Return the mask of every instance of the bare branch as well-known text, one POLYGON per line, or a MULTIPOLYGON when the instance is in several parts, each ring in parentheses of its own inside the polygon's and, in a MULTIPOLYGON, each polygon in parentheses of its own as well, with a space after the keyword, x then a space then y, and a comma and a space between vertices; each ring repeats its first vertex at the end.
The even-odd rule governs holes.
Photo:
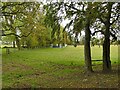
POLYGON ((111 23, 109 24, 111 25, 115 23, 115 21, 117 21, 119 17, 119 14, 116 19, 111 23))
POLYGON ((118 40, 117 39, 116 35, 110 32, 110 34, 113 38, 114 40, 118 40))
POLYGON ((100 30, 96 31, 93 33, 92 34, 93 37, 96 33, 100 32, 102 32, 100 33, 104 35, 104 31, 100 30))
MULTIPOLYGON (((75 10, 76 10, 76 14, 77 13, 83 12, 84 14, 84 11, 80 11, 82 10, 76 8, 73 6, 65 4, 65 6, 66 6, 75 10)), ((75 12, 75 11, 74 10, 74 12, 75 12)))

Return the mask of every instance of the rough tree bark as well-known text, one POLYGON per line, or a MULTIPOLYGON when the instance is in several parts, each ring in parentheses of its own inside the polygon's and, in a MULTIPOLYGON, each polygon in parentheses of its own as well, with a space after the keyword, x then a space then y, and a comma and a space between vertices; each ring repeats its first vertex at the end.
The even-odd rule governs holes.
POLYGON ((112 6, 113 4, 109 2, 108 5, 108 13, 105 24, 106 29, 105 32, 105 37, 103 47, 103 71, 106 72, 111 71, 111 67, 110 54, 110 27, 111 23, 110 25, 111 11, 112 13, 111 9, 112 11, 112 6))
POLYGON ((106 27, 105 36, 105 38, 103 46, 103 71, 106 71, 104 72, 109 71, 111 70, 111 66, 110 55, 110 41, 109 37, 110 39, 110 34, 109 27, 106 27))
POLYGON ((90 33, 91 35, 90 28, 90 23, 89 19, 86 20, 85 33, 85 37, 84 50, 84 54, 85 56, 84 55, 85 59, 86 68, 87 72, 93 72, 92 67, 91 59, 91 55, 90 42, 90 37, 91 39, 90 33))

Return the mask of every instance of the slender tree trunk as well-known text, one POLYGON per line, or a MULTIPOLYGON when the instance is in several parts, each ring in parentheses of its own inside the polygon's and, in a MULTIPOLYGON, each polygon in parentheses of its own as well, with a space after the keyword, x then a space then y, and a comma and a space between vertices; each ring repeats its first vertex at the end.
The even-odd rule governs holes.
POLYGON ((64 32, 63 31, 62 35, 63 33, 62 38, 63 36, 62 40, 63 38, 62 42, 62 46, 65 46, 65 41, 64 32))
POLYGON ((25 45, 24 42, 23 40, 22 46, 24 49, 25 45))
POLYGON ((19 51, 21 48, 20 41, 18 37, 16 37, 16 44, 19 51))
POLYGON ((58 47, 60 47, 60 30, 58 30, 57 35, 57 37, 58 47))
POLYGON ((13 41, 13 48, 15 48, 15 41, 13 41))
POLYGON ((90 30, 89 25, 90 27, 90 22, 91 21, 87 20, 85 30, 85 38, 84 49, 84 53, 85 57, 84 55, 85 59, 86 69, 88 72, 92 72, 93 70, 92 69, 91 56, 90 42, 90 38, 91 38, 90 34, 90 30))

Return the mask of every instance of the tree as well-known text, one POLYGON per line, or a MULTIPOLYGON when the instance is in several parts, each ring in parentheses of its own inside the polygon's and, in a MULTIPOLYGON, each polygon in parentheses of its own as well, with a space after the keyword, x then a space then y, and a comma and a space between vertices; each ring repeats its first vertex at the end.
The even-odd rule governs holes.
MULTIPOLYGON (((49 14, 46 12, 48 16, 47 15, 48 19, 47 18, 48 24, 50 20, 50 24, 51 28, 53 26, 55 29, 55 25, 59 19, 60 18, 56 18, 56 20, 55 18, 57 15, 59 11, 63 11, 63 7, 64 8, 66 15, 65 17, 71 19, 70 23, 69 23, 66 25, 64 31, 67 27, 68 29, 71 25, 73 26, 73 30, 72 30, 69 32, 75 35, 75 42, 77 38, 77 37, 81 32, 84 28, 85 32, 85 49, 84 47, 85 53, 85 59, 86 69, 88 72, 92 72, 91 56, 90 45, 90 37, 91 39, 90 33, 91 35, 90 26, 92 22, 93 22, 91 17, 93 13, 90 12, 92 12, 90 8, 92 8, 92 3, 87 3, 83 2, 77 3, 71 2, 67 3, 59 2, 61 3, 55 2, 57 3, 52 3, 52 4, 50 3, 46 9, 48 10, 46 11, 50 11, 49 14), (87 6, 87 9, 84 8, 86 8, 85 5, 87 6), (78 8, 75 7, 78 6, 78 8), (49 6, 49 10, 48 8, 49 6), (82 6, 82 10, 81 8, 82 6), (53 20, 54 18, 55 20, 53 20)), ((53 31, 55 31, 54 29, 53 31)))
POLYGON ((61 17, 58 17, 57 13, 58 15, 59 5, 57 5, 57 3, 52 4, 54 3, 49 3, 51 4, 44 5, 45 17, 45 21, 46 27, 50 27, 52 29, 51 34, 51 44, 53 44, 55 40, 58 44, 59 47, 60 41, 59 43, 60 39, 60 20, 59 22, 60 18, 61 17), (56 37, 55 36, 56 33, 56 37), (57 37, 57 39, 55 38, 57 37))
POLYGON ((75 19, 73 33, 74 31, 75 35, 79 35, 77 34, 79 33, 83 30, 85 30, 85 38, 84 49, 84 53, 85 59, 86 69, 88 72, 92 72, 93 71, 92 68, 91 57, 90 42, 91 36, 91 32, 90 28, 92 24, 96 19, 95 17, 96 17, 95 13, 96 7, 95 8, 96 3, 89 2, 85 3, 86 2, 82 2, 78 3, 72 4, 74 3, 72 3, 68 5, 65 6, 67 6, 72 9, 68 9, 67 14, 68 12, 68 16, 73 15, 71 16, 76 15, 75 19), (80 7, 78 8, 74 7, 76 6, 80 7), (76 22, 76 18, 78 18, 77 20, 76 22), (82 10, 81 8, 82 6, 82 10))
POLYGON ((119 7, 120 6, 119 3, 107 2, 108 3, 103 3, 99 4, 102 6, 99 6, 98 13, 99 11, 99 17, 100 21, 104 24, 105 30, 103 33, 104 33, 104 37, 103 48, 103 71, 111 71, 111 67, 110 54, 110 35, 114 37, 115 39, 115 35, 110 32, 111 26, 118 20, 119 16, 118 12, 119 12, 118 6, 119 7), (115 5, 116 4, 118 5, 115 5))
POLYGON ((34 2, 28 2, 30 3, 26 2, 2 2, 2 25, 3 23, 2 31, 4 31, 3 36, 14 35, 15 37, 16 43, 19 50, 20 50, 21 46, 20 42, 20 38, 29 36, 32 32, 34 28, 35 23, 34 20, 36 13, 39 9, 38 9, 40 5, 38 4, 40 3, 34 2), (21 33, 24 27, 25 28, 29 28, 27 27, 31 27, 30 32, 27 32, 27 34, 23 34, 21 33), (10 33, 6 34, 5 33, 6 31, 10 31, 10 33), (27 18, 29 18, 29 20, 28 19, 26 23, 25 19, 27 18), (29 17, 31 13, 32 21, 31 18, 30 19, 29 17))
MULTIPOLYGON (((26 26, 28 21, 31 22, 29 20, 30 18, 35 20, 30 20, 33 21, 35 22, 34 27, 35 27, 31 34, 27 37, 23 38, 20 39, 22 39, 23 47, 25 43, 25 46, 26 44, 28 48, 29 48, 44 47, 49 46, 50 40, 50 28, 46 28, 44 22, 45 17, 42 12, 37 12, 36 17, 35 15, 35 19, 34 17, 33 19, 31 13, 29 17, 25 19, 26 22, 26 26)), ((26 31, 26 28, 23 28, 21 32, 23 34, 27 33, 28 31, 32 31, 29 29, 33 26, 29 26, 29 28, 28 26, 26 31)))
POLYGON ((91 12, 91 8, 90 10, 91 6, 91 3, 88 3, 88 5, 86 13, 87 15, 86 14, 86 19, 85 32, 85 42, 84 46, 85 54, 84 53, 85 57, 86 66, 89 72, 90 71, 91 73, 92 70, 91 57, 90 42, 91 36, 90 37, 91 33, 90 28, 90 24, 91 22, 90 21, 91 17, 90 19, 91 14, 90 16, 91 12))

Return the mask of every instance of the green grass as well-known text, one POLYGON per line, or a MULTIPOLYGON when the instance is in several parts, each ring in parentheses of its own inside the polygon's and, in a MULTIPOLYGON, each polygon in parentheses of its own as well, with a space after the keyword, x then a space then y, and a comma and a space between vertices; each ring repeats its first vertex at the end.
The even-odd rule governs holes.
MULTIPOLYGON (((10 49, 11 52, 8 56, 5 52, 5 49, 2 50, 2 59, 3 65, 2 63, 3 70, 3 74, 2 78, 3 84, 3 88, 7 87, 7 88, 11 87, 15 87, 20 88, 20 87, 24 88, 28 87, 26 88, 32 87, 30 88, 41 87, 55 87, 59 88, 66 87, 81 87, 79 88, 86 87, 93 87, 91 88, 98 87, 116 87, 118 86, 117 81, 118 81, 117 72, 114 71, 117 70, 118 58, 118 47, 116 46, 111 46, 111 58, 113 69, 114 70, 110 75, 108 74, 104 75, 103 73, 94 73, 89 75, 84 72, 85 68, 84 67, 84 47, 82 46, 75 47, 71 46, 69 46, 65 48, 44 48, 29 50, 26 49, 21 51, 10 49), (109 84, 109 85, 106 84, 110 83, 109 84), (92 79, 92 83, 91 81, 92 79)), ((91 48, 92 54, 92 59, 102 59, 102 47, 101 47, 96 46, 91 48)), ((102 65, 98 65, 96 64, 103 64, 100 62, 96 63, 95 61, 94 65, 95 64, 98 66, 93 66, 93 69, 96 71, 102 70, 102 65)))

